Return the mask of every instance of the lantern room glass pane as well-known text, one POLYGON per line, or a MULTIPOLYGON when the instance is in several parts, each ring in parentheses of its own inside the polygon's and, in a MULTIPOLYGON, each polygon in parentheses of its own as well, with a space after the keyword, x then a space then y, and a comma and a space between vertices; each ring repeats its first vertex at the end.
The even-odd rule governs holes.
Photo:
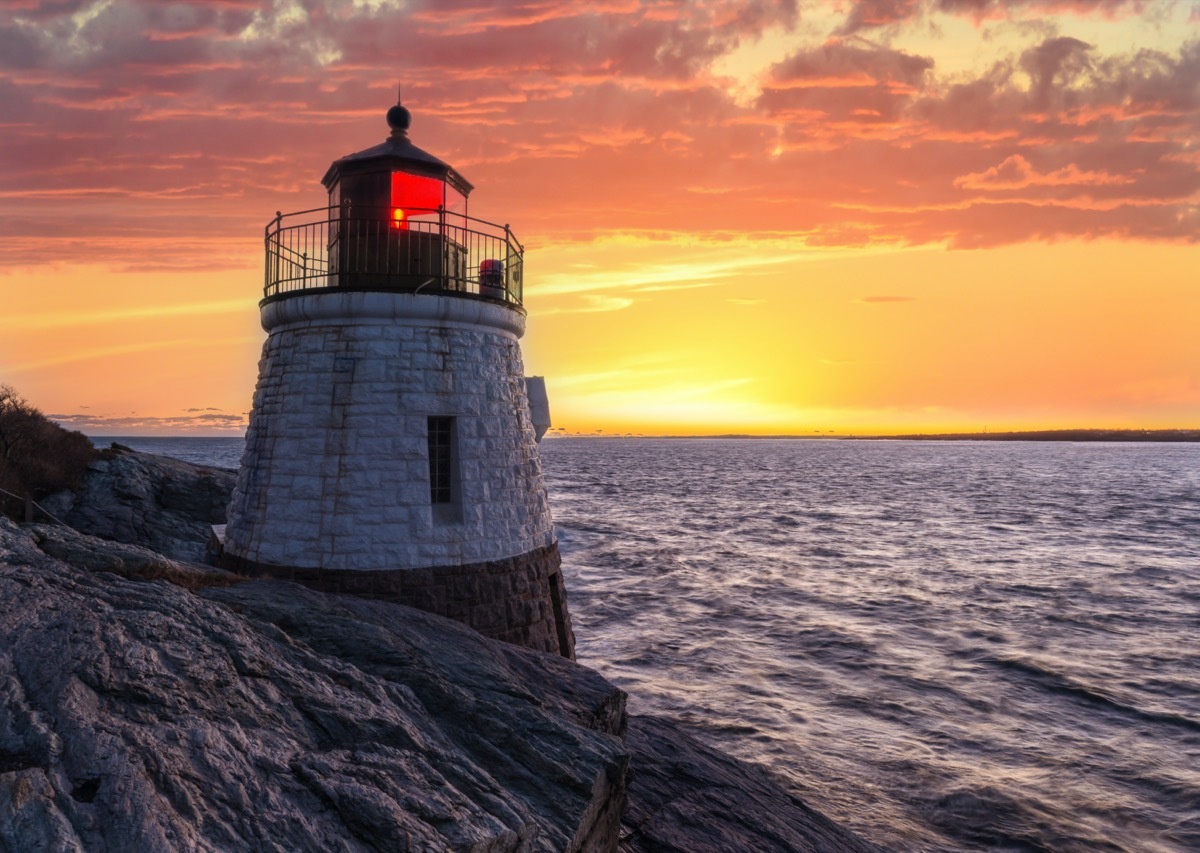
POLYGON ((447 183, 445 186, 445 207, 448 212, 460 214, 466 214, 467 210, 467 203, 466 196, 447 183))
POLYGON ((404 220, 436 218, 438 208, 444 204, 445 183, 441 179, 397 171, 392 173, 391 204, 393 210, 403 214, 395 218, 404 220))

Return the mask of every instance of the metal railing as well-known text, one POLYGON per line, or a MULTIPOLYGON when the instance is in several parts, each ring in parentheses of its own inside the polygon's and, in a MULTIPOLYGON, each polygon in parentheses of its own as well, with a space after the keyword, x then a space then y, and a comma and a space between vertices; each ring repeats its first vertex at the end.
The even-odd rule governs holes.
POLYGON ((503 226, 440 209, 408 211, 408 218, 397 222, 393 209, 345 205, 277 215, 265 229, 266 262, 264 296, 269 300, 298 293, 330 289, 385 290, 428 293, 435 292, 487 299, 521 306, 523 291, 523 248, 507 224, 503 226))
POLYGON ((29 523, 35 521, 35 509, 53 522, 63 526, 67 525, 40 505, 28 495, 23 496, 0 489, 0 503, 6 503, 11 499, 20 503, 24 512, 24 522, 29 523))

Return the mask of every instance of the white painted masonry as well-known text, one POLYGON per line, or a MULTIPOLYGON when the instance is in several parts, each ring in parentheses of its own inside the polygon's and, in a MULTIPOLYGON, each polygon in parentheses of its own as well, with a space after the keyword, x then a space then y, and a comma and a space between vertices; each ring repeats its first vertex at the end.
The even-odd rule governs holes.
POLYGON ((518 339, 524 332, 524 314, 504 305, 455 295, 331 291, 282 298, 262 305, 261 320, 267 331, 244 454, 229 513, 224 552, 234 557, 270 565, 351 570, 418 568, 480 562, 517 556, 555 542, 531 418, 518 339), (430 498, 427 429, 429 416, 454 416, 456 441, 455 504, 435 514, 430 498))

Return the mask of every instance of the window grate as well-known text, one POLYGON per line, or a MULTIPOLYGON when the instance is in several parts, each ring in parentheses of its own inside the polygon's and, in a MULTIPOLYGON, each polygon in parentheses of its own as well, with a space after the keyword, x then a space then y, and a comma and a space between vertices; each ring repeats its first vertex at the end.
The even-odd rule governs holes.
POLYGON ((436 416, 428 418, 428 451, 430 475, 431 500, 432 504, 447 504, 452 502, 452 441, 453 417, 436 416))

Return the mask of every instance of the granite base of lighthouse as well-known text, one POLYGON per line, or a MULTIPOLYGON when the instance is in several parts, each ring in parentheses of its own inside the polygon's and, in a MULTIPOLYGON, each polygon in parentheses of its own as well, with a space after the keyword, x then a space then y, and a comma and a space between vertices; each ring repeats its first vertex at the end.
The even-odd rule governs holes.
POLYGON ((410 569, 351 570, 274 566, 241 559, 227 553, 218 560, 221 566, 247 576, 289 580, 323 592, 343 593, 403 604, 465 623, 487 637, 575 659, 575 643, 561 571, 561 560, 556 543, 511 558, 467 564, 410 569))

